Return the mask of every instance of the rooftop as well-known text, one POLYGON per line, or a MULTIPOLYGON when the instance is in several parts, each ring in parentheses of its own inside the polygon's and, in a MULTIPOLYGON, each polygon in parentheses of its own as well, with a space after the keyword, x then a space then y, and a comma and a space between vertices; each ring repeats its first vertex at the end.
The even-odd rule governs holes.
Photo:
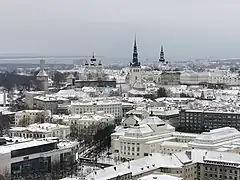
POLYGON ((14 127, 9 130, 12 131, 23 131, 38 132, 51 132, 53 130, 63 128, 69 128, 69 126, 62 125, 49 123, 34 123, 36 124, 32 124, 27 127, 14 127))
POLYGON ((165 174, 161 175, 155 174, 152 174, 145 176, 138 179, 139 180, 181 180, 184 178, 174 177, 176 176, 164 175, 165 174))
POLYGON ((44 140, 40 139, 42 140, 33 140, 25 142, 15 143, 13 144, 0 146, 0 154, 4 154, 9 153, 12 151, 21 149, 25 149, 27 148, 39 146, 49 144, 58 142, 55 140, 44 140))
POLYGON ((98 180, 104 180, 113 178, 119 176, 117 175, 122 175, 132 173, 133 176, 135 176, 142 173, 155 170, 161 167, 177 168, 181 168, 183 166, 177 158, 171 158, 171 156, 158 153, 159 154, 152 154, 152 156, 149 156, 134 160, 127 162, 114 166, 109 167, 101 170, 96 171, 96 173, 92 173, 86 177, 89 178, 94 178, 98 180))

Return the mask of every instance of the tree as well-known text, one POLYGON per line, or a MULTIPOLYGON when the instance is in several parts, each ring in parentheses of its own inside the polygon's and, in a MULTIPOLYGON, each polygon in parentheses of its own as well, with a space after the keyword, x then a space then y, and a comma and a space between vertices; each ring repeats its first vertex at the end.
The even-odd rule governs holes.
POLYGON ((191 97, 189 95, 182 92, 180 95, 180 97, 191 97))
POLYGON ((45 117, 42 113, 38 113, 40 114, 37 114, 36 118, 34 119, 34 123, 44 123, 45 121, 45 117))
POLYGON ((60 73, 62 72, 56 71, 55 73, 54 71, 53 80, 56 85, 59 85, 61 83, 59 82, 64 82, 65 80, 64 74, 60 73))
POLYGON ((28 116, 24 116, 21 120, 20 118, 19 125, 19 126, 24 127, 28 126, 30 123, 30 117, 28 116))
POLYGON ((164 87, 160 87, 157 92, 157 96, 158 98, 161 97, 167 97, 167 93, 165 88, 164 87))

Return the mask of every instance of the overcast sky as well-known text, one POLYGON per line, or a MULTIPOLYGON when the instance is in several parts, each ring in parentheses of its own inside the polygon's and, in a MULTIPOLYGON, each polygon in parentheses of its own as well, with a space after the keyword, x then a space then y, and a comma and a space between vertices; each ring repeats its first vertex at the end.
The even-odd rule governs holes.
POLYGON ((140 59, 153 58, 158 58, 160 46, 163 43, 167 59, 173 60, 185 60, 208 57, 212 59, 240 57, 240 0, 128 0, 41 0, 37 1, 29 0, 1 0, 0 5, 0 53, 33 53, 45 55, 91 55, 93 51, 100 56, 131 59, 132 53, 133 37, 136 32, 140 59))

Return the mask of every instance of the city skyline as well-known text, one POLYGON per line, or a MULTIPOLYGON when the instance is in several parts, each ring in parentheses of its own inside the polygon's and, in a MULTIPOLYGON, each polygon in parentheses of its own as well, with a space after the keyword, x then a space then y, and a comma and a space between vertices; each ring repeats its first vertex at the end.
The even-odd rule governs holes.
POLYGON ((149 3, 134 0, 130 1, 125 0, 117 2, 113 2, 106 0, 99 2, 95 0, 83 1, 52 1, 31 2, 26 0, 19 2, 10 2, 4 1, 1 5, 0 9, 2 14, 0 18, 1 24, 0 36, 2 35, 0 43, 0 54, 25 53, 43 55, 51 55, 84 56, 91 55, 93 51, 98 55, 110 58, 120 58, 125 59, 128 63, 131 59, 133 38, 135 33, 137 34, 140 61, 154 58, 158 59, 160 46, 164 45, 166 58, 173 61, 194 59, 201 58, 219 59, 230 58, 239 58, 240 54, 237 47, 240 46, 239 26, 237 24, 238 11, 240 3, 235 0, 228 2, 222 0, 218 1, 214 0, 209 3, 205 0, 200 2, 193 2, 186 0, 179 2, 172 0, 167 2, 153 0, 149 3))

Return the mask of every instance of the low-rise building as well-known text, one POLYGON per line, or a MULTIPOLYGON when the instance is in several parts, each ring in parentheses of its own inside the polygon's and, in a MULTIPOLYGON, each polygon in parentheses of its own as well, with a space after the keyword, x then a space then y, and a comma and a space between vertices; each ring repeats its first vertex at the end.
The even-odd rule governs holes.
POLYGON ((9 136, 11 137, 15 137, 34 138, 42 138, 53 137, 57 137, 60 139, 67 139, 68 136, 69 138, 70 132, 70 127, 68 126, 58 124, 46 123, 35 123, 37 124, 32 124, 26 127, 14 127, 10 129, 9 130, 9 136))

